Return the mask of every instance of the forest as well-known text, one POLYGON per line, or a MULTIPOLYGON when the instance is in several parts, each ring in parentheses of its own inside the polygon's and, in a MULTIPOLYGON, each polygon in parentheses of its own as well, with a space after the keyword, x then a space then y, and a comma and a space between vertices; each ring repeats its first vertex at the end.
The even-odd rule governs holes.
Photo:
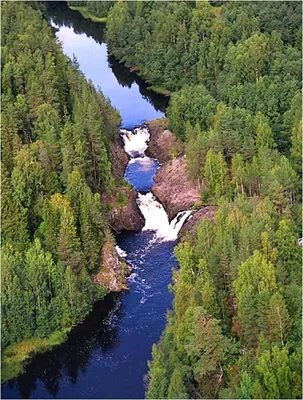
POLYGON ((194 237, 189 237, 176 248, 176 255, 181 267, 174 274, 172 289, 174 296, 174 307, 167 317, 167 325, 160 341, 153 349, 153 358, 149 365, 149 378, 147 398, 301 398, 301 274, 302 256, 298 241, 301 235, 301 152, 302 142, 301 77, 302 11, 300 2, 221 2, 217 1, 183 2, 126 2, 118 1, 108 10, 106 38, 110 53, 127 66, 135 69, 155 90, 170 96, 170 103, 167 111, 169 127, 183 143, 186 155, 188 176, 201 187, 201 204, 217 204, 215 221, 203 220, 194 237))
POLYGON ((109 147, 111 139, 118 131, 120 116, 100 91, 84 78, 75 59, 71 62, 63 53, 55 38, 54 33, 42 15, 43 7, 39 3, 5 2, 1 4, 2 62, 1 128, 2 132, 2 266, 1 272, 2 286, 1 298, 2 304, 2 379, 6 380, 20 372, 20 363, 31 353, 61 342, 72 327, 84 318, 92 308, 92 303, 106 295, 106 289, 93 283, 91 276, 102 268, 102 247, 109 233, 107 218, 108 207, 101 200, 101 196, 111 195, 116 189, 117 183, 112 176, 109 147))
MULTIPOLYGON (((167 110, 168 126, 181 142, 186 161, 188 178, 199 185, 202 198, 197 207, 211 204, 217 207, 215 219, 202 219, 194 235, 188 235, 174 250, 180 266, 174 273, 170 289, 174 295, 173 310, 168 312, 166 327, 159 342, 153 346, 147 381, 146 397, 150 399, 179 398, 263 399, 302 398, 302 252, 297 240, 302 236, 301 218, 302 128, 302 2, 186 1, 90 1, 68 1, 70 7, 84 7, 90 15, 106 19, 106 41, 110 55, 139 74, 154 91, 170 98, 167 110)), ((10 379, 22 371, 21 363, 31 354, 62 342, 69 331, 89 313, 94 302, 106 295, 106 287, 94 285, 91 276, 102 268, 102 249, 110 233, 107 220, 108 206, 102 199, 120 190, 112 173, 110 145, 121 121, 119 113, 92 83, 85 80, 76 59, 70 60, 64 55, 53 30, 43 17, 44 7, 38 2, 7 2, 1 4, 2 59, 1 101, 2 159, 2 269, 1 273, 2 329, 2 380, 10 379)))

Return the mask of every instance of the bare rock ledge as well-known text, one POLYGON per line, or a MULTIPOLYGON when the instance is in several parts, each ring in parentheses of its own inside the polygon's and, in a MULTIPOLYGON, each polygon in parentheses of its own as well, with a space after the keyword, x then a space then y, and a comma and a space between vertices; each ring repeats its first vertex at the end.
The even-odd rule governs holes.
POLYGON ((114 244, 114 240, 108 239, 105 244, 102 250, 102 268, 100 272, 93 277, 93 281, 98 284, 105 286, 110 292, 119 292, 128 289, 127 284, 127 276, 131 273, 131 268, 118 254, 114 244))
POLYGON ((167 213, 170 221, 181 211, 184 211, 192 208, 195 203, 200 201, 200 195, 198 187, 189 181, 186 171, 186 165, 184 156, 180 156, 173 159, 158 170, 154 178, 155 182, 151 189, 156 198, 161 202, 167 213))

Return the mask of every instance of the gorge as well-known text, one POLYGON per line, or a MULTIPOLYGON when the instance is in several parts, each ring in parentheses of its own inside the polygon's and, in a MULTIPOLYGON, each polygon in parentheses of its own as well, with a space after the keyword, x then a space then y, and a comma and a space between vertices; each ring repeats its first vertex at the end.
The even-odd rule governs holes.
POLYGON ((1 105, 1 351, 2 398, 74 398, 221 399, 302 398, 302 155, 302 4, 298 2, 204 1, 85 1, 33 2, 1 2, 2 44, 1 105))
MULTIPOLYGON (((134 232, 123 232, 116 235, 117 251, 133 269, 128 279, 128 291, 120 293, 111 293, 95 304, 93 310, 84 321, 72 330, 66 342, 49 352, 37 355, 27 365, 23 374, 2 386, 2 398, 46 398, 50 397, 67 398, 143 398, 145 392, 144 377, 147 373, 147 361, 151 359, 152 345, 158 341, 165 326, 167 309, 171 308, 172 296, 167 287, 171 282, 171 270, 178 265, 173 253, 179 231, 190 214, 189 210, 181 211, 171 222, 163 207, 149 190, 154 183, 153 176, 160 166, 157 160, 145 155, 150 136, 148 127, 141 124, 145 121, 165 116, 162 111, 167 99, 146 90, 140 79, 133 81, 135 76, 121 66, 113 67, 114 59, 108 60, 106 45, 84 33, 87 25, 89 30, 94 23, 85 19, 63 6, 55 9, 54 18, 50 13, 51 23, 57 30, 56 37, 61 41, 65 53, 72 58, 76 57, 81 69, 87 78, 92 80, 95 86, 100 85, 104 94, 109 97, 112 103, 121 112, 122 122, 121 137, 124 143, 124 148, 130 159, 125 171, 125 178, 138 193, 137 203, 145 219, 144 229, 134 232), (73 20, 65 21, 68 15, 77 16, 84 32, 78 32, 73 26, 73 20), (119 379, 119 385, 115 384, 119 379)), ((101 25, 97 24, 99 29, 94 30, 100 33, 101 25)))

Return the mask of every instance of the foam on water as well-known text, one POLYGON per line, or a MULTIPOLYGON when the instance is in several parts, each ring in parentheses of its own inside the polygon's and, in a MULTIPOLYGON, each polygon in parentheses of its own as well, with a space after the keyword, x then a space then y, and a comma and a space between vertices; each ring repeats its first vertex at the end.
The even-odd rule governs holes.
POLYGON ((191 210, 180 212, 170 223, 167 214, 163 207, 156 199, 150 191, 149 193, 145 194, 138 194, 137 202, 140 209, 145 219, 145 225, 142 230, 145 231, 156 231, 156 240, 169 241, 176 240, 179 232, 182 226, 191 213, 191 210))
POLYGON ((116 244, 115 248, 117 252, 120 257, 125 258, 127 255, 127 253, 117 245, 116 244))
POLYGON ((142 126, 135 129, 131 131, 125 129, 121 129, 120 131, 124 144, 124 148, 127 153, 132 157, 143 156, 148 146, 147 142, 149 141, 150 135, 149 131, 146 127, 142 126))
MULTIPOLYGON (((151 245, 157 241, 173 241, 177 239, 179 231, 186 220, 191 214, 191 210, 183 211, 179 213, 170 223, 166 212, 162 205, 157 201, 151 192, 145 194, 139 193, 137 200, 138 205, 145 219, 145 225, 142 230, 145 231, 152 231, 156 233, 150 242, 151 245)), ((150 138, 150 134, 148 129, 146 126, 142 126, 130 131, 122 128, 120 131, 124 144, 124 149, 132 158, 129 162, 129 164, 136 164, 136 173, 141 179, 146 177, 139 174, 143 171, 149 171, 153 166, 155 160, 146 156, 145 152, 148 146, 148 142, 150 138)), ((134 178, 133 180, 132 185, 139 191, 145 191, 146 189, 141 181, 139 186, 134 178)))

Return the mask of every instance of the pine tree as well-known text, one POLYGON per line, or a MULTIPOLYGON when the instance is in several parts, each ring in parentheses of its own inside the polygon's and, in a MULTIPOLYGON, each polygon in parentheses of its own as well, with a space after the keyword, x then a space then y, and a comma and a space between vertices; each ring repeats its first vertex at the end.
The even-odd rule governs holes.
POLYGON ((155 345, 153 345, 152 353, 153 357, 152 368, 150 368, 150 384, 147 393, 147 399, 163 399, 167 398, 168 378, 167 380, 166 371, 163 367, 163 360, 159 351, 155 345))
POLYGON ((188 399, 189 397, 186 391, 186 388, 183 381, 181 371, 177 368, 175 368, 169 383, 167 399, 188 399))
POLYGON ((204 170, 204 174, 206 181, 209 186, 211 193, 218 198, 223 195, 226 189, 227 181, 227 168, 226 163, 221 153, 215 154, 211 149, 207 152, 205 165, 204 170))

